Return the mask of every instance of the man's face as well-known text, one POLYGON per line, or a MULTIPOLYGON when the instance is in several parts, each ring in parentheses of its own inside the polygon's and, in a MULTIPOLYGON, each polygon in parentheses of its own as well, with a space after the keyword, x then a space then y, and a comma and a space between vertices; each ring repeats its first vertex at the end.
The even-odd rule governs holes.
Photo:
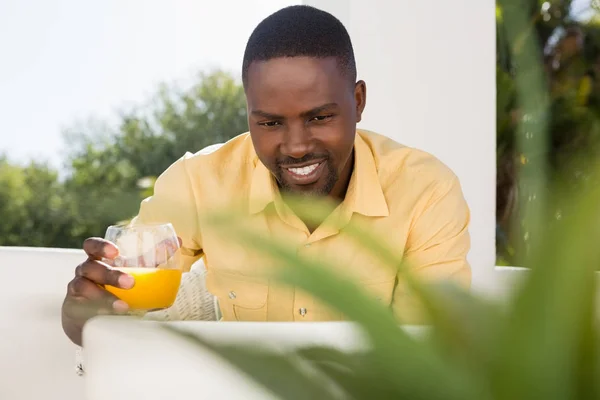
POLYGON ((361 81, 354 85, 349 84, 348 79, 340 70, 335 58, 290 57, 252 63, 249 68, 246 89, 250 133, 256 153, 261 161, 275 176, 282 191, 295 194, 327 196, 343 196, 352 170, 352 157, 356 126, 360 119, 365 104, 366 94, 365 84, 361 81))

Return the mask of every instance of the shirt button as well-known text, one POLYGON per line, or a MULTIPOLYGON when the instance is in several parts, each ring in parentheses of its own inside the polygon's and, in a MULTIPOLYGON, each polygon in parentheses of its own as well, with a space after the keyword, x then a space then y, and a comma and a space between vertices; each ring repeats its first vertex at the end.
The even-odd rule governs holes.
POLYGON ((233 300, 233 299, 237 299, 235 298, 237 297, 235 292, 234 291, 230 291, 228 295, 229 298, 233 300))
POLYGON ((305 308, 301 308, 299 309, 299 313, 303 318, 307 313, 307 309, 305 308))
POLYGON ((303 246, 307 248, 311 246, 311 244, 309 243, 308 243, 303 246))

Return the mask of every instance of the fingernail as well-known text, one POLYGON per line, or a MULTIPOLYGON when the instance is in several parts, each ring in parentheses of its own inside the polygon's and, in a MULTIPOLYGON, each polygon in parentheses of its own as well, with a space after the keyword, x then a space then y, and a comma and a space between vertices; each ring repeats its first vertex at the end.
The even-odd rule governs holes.
POLYGON ((133 287, 135 282, 133 277, 129 275, 125 274, 123 274, 119 277, 118 281, 120 288, 127 289, 129 289, 133 287))
POLYGON ((115 247, 107 245, 105 245, 103 249, 104 256, 109 259, 113 259, 118 256, 118 251, 115 247))
POLYGON ((127 303, 121 300, 116 300, 113 304, 113 309, 118 312, 124 312, 128 311, 129 307, 127 303))

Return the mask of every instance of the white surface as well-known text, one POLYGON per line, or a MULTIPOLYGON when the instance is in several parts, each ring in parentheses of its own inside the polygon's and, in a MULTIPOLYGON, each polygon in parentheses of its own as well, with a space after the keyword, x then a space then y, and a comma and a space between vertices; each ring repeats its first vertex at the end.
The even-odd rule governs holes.
MULTIPOLYGON (((84 343, 86 350, 86 400, 128 400, 140 398, 146 400, 198 398, 217 399, 269 399, 273 397, 217 357, 164 330, 159 324, 111 317, 101 317, 90 321, 84 332, 84 343)), ((254 344, 282 350, 316 344, 331 346, 344 350, 359 349, 364 346, 361 334, 349 323, 249 323, 182 322, 170 324, 192 332, 210 341, 227 344, 254 344)), ((406 327, 407 331, 416 335, 422 334, 425 329, 417 327, 406 327)))
POLYGON ((5 400, 79 400, 83 399, 84 381, 75 374, 75 347, 64 334, 61 326, 60 311, 67 284, 72 277, 75 267, 84 259, 82 251, 0 247, 0 270, 4 279, 0 296, 0 399, 5 400))
POLYGON ((472 213, 471 227, 472 249, 469 258, 472 264, 474 286, 479 287, 489 284, 495 263, 495 194, 496 172, 495 95, 495 0, 420 1, 360 0, 306 0, 302 2, 333 13, 347 26, 354 46, 359 78, 365 80, 367 87, 367 106, 360 127, 378 132, 407 145, 423 149, 435 155, 452 168, 459 177, 472 213))

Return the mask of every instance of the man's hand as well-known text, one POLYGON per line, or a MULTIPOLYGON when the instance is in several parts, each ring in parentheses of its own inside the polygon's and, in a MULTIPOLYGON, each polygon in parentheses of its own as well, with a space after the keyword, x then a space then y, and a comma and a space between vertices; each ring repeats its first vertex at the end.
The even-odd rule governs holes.
POLYGON ((133 288, 134 282, 133 277, 110 267, 100 260, 105 259, 111 260, 117 257, 119 253, 118 248, 112 243, 100 238, 90 238, 84 241, 83 249, 89 258, 75 268, 75 278, 67 285, 67 294, 62 307, 62 322, 63 328, 68 337, 77 345, 81 345, 81 335, 84 324, 93 316, 128 312, 128 305, 104 289, 104 284, 125 289, 133 288))

